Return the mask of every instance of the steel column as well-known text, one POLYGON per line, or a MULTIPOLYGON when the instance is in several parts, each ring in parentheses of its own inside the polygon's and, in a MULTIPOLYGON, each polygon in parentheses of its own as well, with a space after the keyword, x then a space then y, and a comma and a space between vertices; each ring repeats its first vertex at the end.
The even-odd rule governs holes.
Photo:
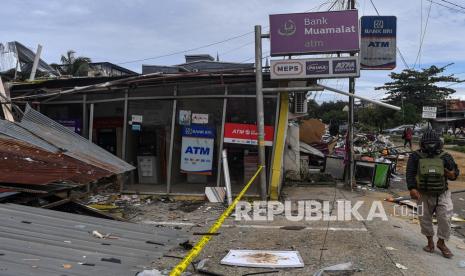
MULTIPOLYGON (((173 101, 172 116, 172 118, 170 134, 169 157, 168 155, 167 177, 167 194, 171 193, 172 179, 172 162, 174 142, 175 127, 176 117, 177 101, 175 98, 173 101)), ((174 89, 173 95, 177 97, 177 86, 175 86, 174 89)))
POLYGON ((260 173, 260 194, 262 201, 267 199, 266 170, 265 145, 264 117, 263 94, 262 88, 263 88, 262 61, 262 45, 261 26, 256 24, 255 29, 255 62, 256 84, 256 96, 257 120, 258 140, 257 138, 258 146, 258 165, 263 167, 260 173))

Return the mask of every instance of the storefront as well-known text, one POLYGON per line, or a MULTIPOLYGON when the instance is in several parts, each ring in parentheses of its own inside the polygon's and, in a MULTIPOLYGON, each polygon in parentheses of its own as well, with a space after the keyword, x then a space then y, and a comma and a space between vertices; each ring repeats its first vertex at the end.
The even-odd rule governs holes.
MULTIPOLYGON (((41 112, 55 120, 68 123, 68 127, 88 138, 90 128, 93 142, 134 165, 137 169, 126 176, 123 189, 129 192, 153 194, 203 194, 207 186, 224 186, 221 153, 223 149, 227 150, 233 192, 237 192, 254 173, 257 167, 255 82, 253 73, 236 75, 207 75, 193 78, 180 76, 172 79, 152 79, 142 78, 136 82, 120 82, 111 89, 90 91, 65 95, 53 100, 43 101, 39 104, 41 112)), ((264 104, 265 109, 267 178, 269 179, 275 139, 275 132, 279 107, 278 95, 265 95, 264 104)), ((258 194, 258 186, 255 182, 248 194, 258 194)), ((265 86, 278 86, 269 80, 265 80, 265 86)))

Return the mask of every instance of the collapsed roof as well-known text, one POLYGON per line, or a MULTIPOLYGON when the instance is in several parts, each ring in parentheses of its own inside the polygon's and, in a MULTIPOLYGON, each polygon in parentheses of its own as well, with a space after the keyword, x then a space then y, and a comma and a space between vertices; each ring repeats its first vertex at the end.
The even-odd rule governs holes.
MULTIPOLYGON (((0 73, 3 73, 16 70, 24 74, 30 74, 34 60, 35 52, 34 52, 22 44, 16 41, 8 42, 5 44, 0 43, 0 73)), ((48 77, 59 76, 59 73, 54 70, 51 66, 41 59, 40 59, 38 64, 37 71, 48 77)))

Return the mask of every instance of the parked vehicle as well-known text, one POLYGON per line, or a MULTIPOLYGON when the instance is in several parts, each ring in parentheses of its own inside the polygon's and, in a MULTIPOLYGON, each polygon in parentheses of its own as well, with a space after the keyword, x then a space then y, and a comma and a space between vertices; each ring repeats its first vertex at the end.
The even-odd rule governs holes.
POLYGON ((392 128, 383 130, 383 133, 389 135, 402 135, 404 129, 409 127, 413 129, 413 134, 416 136, 420 136, 426 128, 425 125, 416 125, 414 128, 414 126, 410 124, 405 124, 407 125, 402 125, 392 128))

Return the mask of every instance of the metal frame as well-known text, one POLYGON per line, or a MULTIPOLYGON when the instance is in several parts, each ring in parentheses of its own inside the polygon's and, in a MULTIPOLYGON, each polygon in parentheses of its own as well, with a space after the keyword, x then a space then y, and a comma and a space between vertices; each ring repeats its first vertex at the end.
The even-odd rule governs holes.
POLYGON ((83 135, 81 136, 85 137, 88 136, 88 122, 87 105, 87 96, 85 93, 83 96, 82 102, 81 100, 82 106, 82 118, 83 124, 82 133, 83 135))
POLYGON ((226 117, 227 107, 227 102, 228 98, 226 97, 228 93, 228 86, 223 87, 225 91, 224 91, 223 108, 222 121, 220 137, 219 141, 218 154, 217 176, 217 186, 220 186, 221 181, 222 163, 222 153, 224 146, 224 141, 223 143, 224 137, 224 129, 226 117))
POLYGON ((258 135, 257 139, 258 149, 258 165, 263 168, 259 175, 260 183, 260 195, 262 200, 267 200, 266 166, 265 143, 264 111, 263 100, 263 90, 262 56, 262 41, 261 26, 256 24, 255 28, 255 63, 256 85, 256 97, 257 127, 258 135))
MULTIPOLYGON (((172 114, 172 119, 170 133, 170 139, 169 154, 168 158, 167 175, 167 194, 171 194, 172 178, 172 165, 173 157, 174 137, 174 133, 176 120, 177 104, 177 100, 176 97, 173 101, 172 114)), ((174 86, 173 96, 177 96, 177 86, 174 86)))
MULTIPOLYGON (((178 96, 157 96, 135 97, 128 97, 127 99, 128 101, 139 100, 166 100, 187 99, 209 99, 209 98, 213 99, 220 98, 218 99, 229 98, 254 98, 257 96, 248 94, 243 95, 237 94, 239 95, 200 95, 178 96)), ((42 101, 41 104, 46 105, 74 104, 80 104, 84 101, 76 100, 72 100, 68 101, 56 101, 44 103, 42 101)), ((86 103, 105 103, 112 102, 125 101, 125 98, 114 98, 116 99, 94 100, 86 101, 86 103)), ((264 98, 277 98, 277 95, 264 95, 264 98)))
POLYGON ((127 136, 128 116, 128 98, 129 90, 128 88, 125 92, 124 105, 123 124, 123 128, 122 147, 122 159, 126 161, 126 150, 127 136))

